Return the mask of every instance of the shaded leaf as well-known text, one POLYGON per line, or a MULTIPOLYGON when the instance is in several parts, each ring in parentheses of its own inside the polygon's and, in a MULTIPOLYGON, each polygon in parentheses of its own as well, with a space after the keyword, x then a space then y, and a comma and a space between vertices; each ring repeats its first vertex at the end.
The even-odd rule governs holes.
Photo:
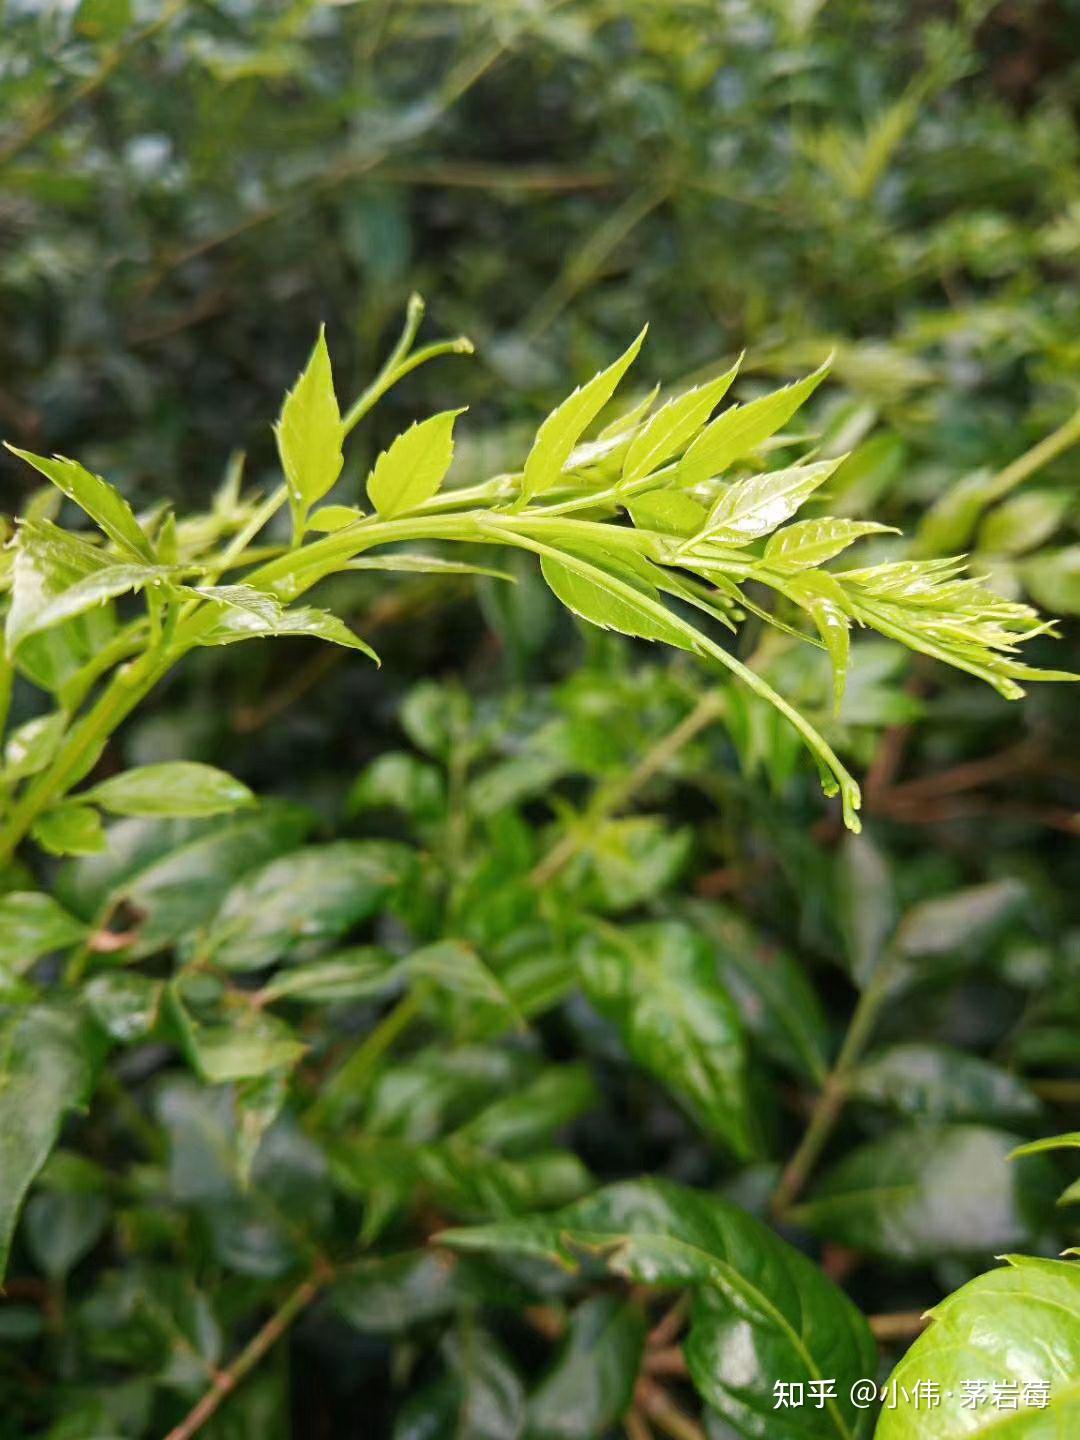
POLYGON ((87 926, 63 909, 51 896, 40 892, 16 891, 0 896, 0 966, 19 974, 24 973, 40 956, 81 941, 87 933, 87 926))
POLYGON ((159 817, 200 818, 233 811, 255 803, 255 797, 247 787, 226 772, 203 763, 183 761, 173 761, 127 769, 82 793, 79 799, 92 799, 94 803, 113 813, 126 816, 150 818, 159 817))
POLYGON ((615 1297, 602 1295, 584 1301, 571 1315, 568 1335, 550 1371, 528 1399, 528 1434, 538 1440, 594 1440, 621 1419, 631 1402, 643 1352, 646 1327, 642 1310, 615 1297))

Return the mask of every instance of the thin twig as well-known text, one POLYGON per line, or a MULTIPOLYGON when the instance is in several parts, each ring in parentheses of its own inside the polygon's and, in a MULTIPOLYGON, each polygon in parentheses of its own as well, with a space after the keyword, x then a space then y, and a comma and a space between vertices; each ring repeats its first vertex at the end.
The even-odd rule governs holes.
POLYGON ((627 1440, 653 1440, 653 1432, 640 1411, 635 1408, 631 1408, 623 1419, 623 1425, 627 1440))
POLYGON ((332 1269, 324 1263, 297 1287, 267 1321, 231 1364, 216 1374, 211 1386, 179 1425, 169 1432, 165 1440, 190 1440, 215 1413, 223 1402, 286 1333, 295 1320, 314 1299, 332 1276, 332 1269))
POLYGON ((38 139, 60 119, 78 105, 101 89, 132 51, 163 29, 185 8, 187 0, 171 0, 156 19, 110 49, 96 71, 59 100, 43 103, 21 130, 0 146, 0 167, 8 164, 38 139))
MULTIPOLYGON (((713 690, 702 697, 694 708, 676 726, 653 745, 629 774, 601 791, 587 812, 582 829, 591 829, 597 823, 624 807, 635 794, 656 775, 661 772, 690 741, 719 718, 723 704, 720 692, 713 690)), ((578 852, 582 846, 582 830, 575 829, 562 837, 530 873, 529 882, 534 888, 541 888, 552 880, 578 852)))
POLYGON ((908 1311, 868 1316, 868 1323, 872 1333, 878 1341, 887 1343, 891 1341, 912 1339, 923 1331, 930 1322, 929 1316, 923 1311, 908 1311))
POLYGON ((673 1440, 707 1440, 706 1433, 703 1428, 676 1405, 662 1386, 643 1377, 635 1385, 635 1404, 661 1430, 673 1440))

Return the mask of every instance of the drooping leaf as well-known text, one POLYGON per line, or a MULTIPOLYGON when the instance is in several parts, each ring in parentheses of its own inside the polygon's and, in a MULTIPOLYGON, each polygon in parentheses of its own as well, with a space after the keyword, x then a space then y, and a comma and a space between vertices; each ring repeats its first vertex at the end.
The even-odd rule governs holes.
POLYGON ((646 326, 622 355, 608 367, 576 390, 548 416, 538 430, 534 443, 526 460, 521 485, 522 494, 527 501, 557 483, 567 459, 584 432, 610 399, 622 378, 638 354, 646 333, 646 326))
POLYGON ((15 1011, 0 1024, 0 1277, 2 1281, 18 1213, 25 1195, 56 1141, 63 1117, 69 1110, 82 1108, 90 1097, 100 1053, 92 1027, 75 1009, 38 1005, 15 1011))
POLYGON ((219 769, 199 762, 172 761, 131 768, 99 783, 79 796, 80 800, 89 800, 114 814, 136 817, 200 818, 234 811, 255 804, 255 797, 246 785, 219 769))
POLYGON ((456 419, 464 410, 458 409, 439 413, 413 425, 395 439, 388 449, 380 454, 367 481, 368 497, 380 517, 387 520, 415 509, 436 494, 451 464, 454 449, 453 432, 456 419))
POLYGON ((911 1395, 919 1382, 939 1397, 928 1425, 928 1412, 911 1404, 887 1405, 880 1414, 874 1440, 922 1440, 931 1433, 938 1440, 1014 1440, 1049 1440, 1077 1432, 1080 1419, 1080 1263, 1020 1255, 1004 1255, 1005 1265, 971 1280, 930 1310, 931 1324, 905 1353, 888 1381, 889 1391, 911 1395))
POLYGON ((708 419, 733 382, 739 367, 737 362, 731 369, 713 380, 681 394, 666 403, 638 429, 624 457, 621 481, 625 485, 652 474, 673 456, 678 454, 691 442, 708 419))
POLYGON ((820 1084, 828 1070, 832 1042, 826 1014, 802 964, 724 905, 692 900, 680 912, 710 944, 718 975, 740 1011, 744 1026, 779 1064, 820 1084))
POLYGON ((741 1158, 754 1149, 745 1042, 737 1010, 721 985, 708 946, 686 925, 670 922, 621 928, 608 927, 582 944, 578 962, 587 995, 603 1016, 615 1024, 633 1058, 663 1084, 705 1130, 724 1141, 741 1158))
POLYGON ((544 554, 541 559, 542 573, 554 594, 576 615, 603 628, 650 640, 661 640, 681 648, 690 648, 690 642, 666 611, 658 591, 643 569, 626 567, 613 557, 581 557, 565 553, 558 558, 544 554))
POLYGON ((333 384, 332 368, 323 328, 319 334, 306 366, 292 390, 287 392, 275 430, 278 449, 288 488, 290 504, 298 531, 303 529, 310 507, 323 497, 336 483, 342 469, 344 432, 333 384))
POLYGON ((877 1350, 864 1318, 820 1270, 742 1209, 722 1198, 656 1179, 612 1185, 555 1214, 443 1232, 438 1241, 456 1249, 545 1259, 570 1271, 593 1263, 632 1283, 692 1289, 691 1331, 683 1349, 695 1387, 739 1434, 779 1440, 863 1440, 871 1422, 850 1403, 850 1387, 855 1379, 874 1372, 877 1350), (776 1410, 773 1387, 778 1375, 796 1381, 835 1379, 837 1394, 819 1409, 776 1410))
POLYGON ((0 896, 0 967, 21 975, 42 955, 79 942, 86 935, 86 926, 66 911, 52 896, 37 891, 15 891, 0 896))
POLYGON ((732 406, 707 426, 688 448, 678 467, 678 483, 684 487, 690 487, 721 474, 735 461, 753 454, 762 444, 783 427, 824 379, 828 369, 827 363, 817 371, 785 388, 741 405, 732 406))
POLYGON ((52 481, 63 494, 76 503, 125 554, 136 561, 152 565, 155 558, 153 549, 128 503, 118 491, 104 479, 87 471, 78 462, 59 456, 48 458, 7 445, 10 450, 52 481))
POLYGON ((849 663, 851 622, 848 616, 844 592, 829 573, 821 571, 809 571, 789 578, 784 589, 812 618, 830 659, 833 675, 834 714, 839 715, 845 691, 849 663))
POLYGON ((865 987, 872 977, 883 955, 886 944, 896 925, 896 906, 891 869, 887 858, 868 835, 847 835, 841 846, 836 869, 837 912, 852 977, 860 987, 865 987))
POLYGON ((891 1259, 917 1263, 952 1254, 993 1254, 1011 1246, 1029 1243, 1050 1214, 1056 1189, 1053 1171, 1034 1156, 1011 1166, 1007 1160, 1017 1141, 1014 1135, 982 1125, 925 1125, 903 1128, 851 1152, 820 1180, 807 1201, 791 1210, 790 1219, 833 1241, 891 1259))

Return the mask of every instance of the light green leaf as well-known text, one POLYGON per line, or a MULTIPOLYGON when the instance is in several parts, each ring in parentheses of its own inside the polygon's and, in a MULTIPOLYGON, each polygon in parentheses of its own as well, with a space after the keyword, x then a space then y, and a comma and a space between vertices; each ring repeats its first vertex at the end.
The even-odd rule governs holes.
MULTIPOLYGON (((18 1212, 29 1187, 55 1143, 65 1112, 85 1106, 91 1093, 100 1049, 89 1024, 75 1010, 43 1005, 20 1009, 9 1015, 0 1026, 0 1281, 4 1274, 18 1212)), ((0 935, 8 936, 0 919, 0 935)))
POLYGON ((23 616, 17 625, 9 623, 9 650, 30 636, 51 629, 121 595, 166 582, 172 573, 167 568, 133 564, 107 566, 65 588, 30 614, 23 616))
POLYGON ((662 1084, 706 1131, 724 1141, 737 1156, 744 1158, 755 1150, 746 1047, 737 1008, 721 986, 708 944, 687 925, 665 922, 620 928, 608 927, 583 943, 577 955, 583 985, 592 1004, 617 1028, 632 1058, 662 1084))
POLYGON ((280 611, 271 618, 265 617, 255 609, 244 606, 233 609, 200 637, 199 644, 208 646, 230 644, 256 637, 308 636, 360 651, 379 664, 379 656, 344 621, 329 612, 310 607, 297 607, 280 611))
POLYGON ((466 1000, 494 1005, 517 1015, 516 1007, 494 974, 472 947, 458 940, 443 940, 424 947, 412 953, 404 963, 404 970, 413 979, 426 981, 447 992, 463 996, 466 1000))
POLYGON ((603 628, 650 640, 660 640, 684 649, 692 648, 686 634, 670 619, 646 568, 631 568, 623 563, 622 557, 581 557, 563 551, 558 558, 547 553, 541 556, 541 567, 544 578, 557 598, 576 615, 603 628))
POLYGON ((33 839, 44 849, 53 855, 86 855, 99 853, 106 848, 106 839, 100 815, 92 806, 73 803, 64 803, 42 813, 34 823, 30 832, 33 839))
POLYGON ((195 818, 227 813, 255 803, 255 797, 247 787, 227 773, 209 765, 195 762, 176 761, 133 768, 108 779, 81 793, 79 800, 89 799, 110 812, 124 816, 195 818))
POLYGON ((936 1388, 940 1402, 931 1412, 902 1403, 882 1409, 874 1439, 880 1440, 1044 1440, 1080 1434, 1080 1265, 1068 1261, 1006 1254, 1006 1265, 969 1281, 930 1311, 931 1325, 907 1351, 888 1380, 889 1392, 913 1394, 918 1383, 936 1388))
POLYGON ((793 573, 820 565, 839 554, 857 540, 869 534, 882 533, 898 533, 895 528, 874 522, 845 519, 821 518, 797 522, 774 533, 767 542, 763 558, 776 569, 784 573, 793 573))
POLYGON ((812 618, 830 659, 833 676, 834 714, 839 714, 845 691, 850 654, 850 640, 851 622, 846 611, 846 599, 840 586, 828 572, 811 571, 791 577, 786 583, 785 590, 812 618))
POLYGON ((109 482, 87 471, 75 461, 59 456, 47 458, 7 445, 9 449, 52 481, 62 493, 77 504, 121 550, 137 561, 153 563, 155 557, 151 544, 139 524, 129 504, 109 482))
POLYGON ((678 483, 684 487, 690 487, 721 474, 735 461, 753 454, 765 441, 782 428, 824 379, 829 367, 827 363, 817 371, 785 388, 744 404, 731 407, 705 428, 686 451, 678 467, 678 483))
POLYGON ((319 335, 305 368, 291 391, 286 395, 275 431, 279 454, 286 479, 296 532, 302 533, 310 507, 324 496, 336 482, 342 469, 344 432, 333 384, 332 368, 323 328, 319 335))
POLYGON ((338 953, 325 960, 299 965, 277 974, 260 992, 264 1005, 286 999, 304 1003, 327 1004, 374 997, 402 983, 404 976, 400 962, 387 952, 372 946, 357 946, 338 953))
POLYGON ((771 532, 794 514, 816 489, 828 479, 840 462, 836 460, 826 460, 765 473, 732 483, 722 489, 708 516, 705 529, 692 543, 696 545, 709 540, 726 545, 744 545, 771 532))
POLYGON ((626 508, 636 526, 643 529, 650 529, 684 538, 696 535, 705 525, 708 513, 705 507, 685 492, 673 490, 656 490, 627 501, 626 508))
POLYGON ((344 528, 360 519, 364 518, 365 512, 355 507, 342 504, 333 504, 321 507, 308 518, 307 526, 309 530, 324 533, 332 533, 344 528))
POLYGON ((638 353, 647 331, 646 326, 628 348, 615 362, 576 390, 548 416, 540 427, 525 464, 521 485, 522 494, 526 501, 548 489, 558 481, 567 460, 584 432, 608 402, 638 353))
POLYGON ((380 517, 386 520, 416 509, 436 494, 450 466, 454 453, 453 430, 456 419, 463 409, 442 412, 412 426, 393 441, 389 448, 380 454, 367 480, 368 497, 380 517))
POLYGON ((716 1195, 656 1180, 612 1185, 554 1214, 443 1232, 438 1242, 456 1249, 545 1259, 573 1271, 585 1261, 635 1284, 688 1288, 693 1292, 690 1334, 683 1347, 692 1380, 701 1394, 740 1435, 785 1440, 860 1440, 868 1434, 871 1419, 851 1405, 849 1391, 855 1379, 876 1372, 876 1346, 864 1319, 821 1270, 742 1209, 716 1195), (778 1376, 790 1381, 835 1380, 837 1394, 819 1409, 776 1410, 773 1385, 778 1376))
POLYGON ((1074 495, 1068 490, 1036 490, 1009 498, 987 515, 979 529, 976 548, 981 551, 1000 554, 1017 555, 1033 550, 1051 537, 1075 501, 1074 495))
POLYGON ((13 731, 4 749, 2 777, 6 783, 38 773, 48 765, 55 754, 66 727, 67 718, 62 712, 54 712, 26 722, 13 731))
POLYGON ((1012 1151, 1010 1157, 1039 1154, 1064 1148, 1080 1148, 1080 1130, 1042 1138, 1022 1144, 1012 1151))
POLYGON ((13 655, 21 640, 35 630, 38 617, 54 600, 79 582, 109 567, 109 559, 100 550, 46 520, 24 521, 19 525, 14 545, 14 561, 10 604, 5 625, 7 654, 13 655))
POLYGON ((395 551, 391 554, 362 556, 348 562, 343 568, 350 571, 377 571, 399 573, 478 575, 516 583, 517 577, 506 571, 439 556, 395 551))
POLYGON ((1073 615, 1080 614, 1080 543, 1041 553, 1022 563, 1020 570, 1022 581, 1036 601, 1053 613, 1073 615))
POLYGON ((730 370, 716 378, 669 401, 638 430, 627 451, 622 467, 622 484, 629 484, 653 473, 673 456, 679 453, 692 441, 729 388, 739 369, 739 361, 730 370))
POLYGON ((224 1084, 267 1075, 277 1070, 291 1068, 305 1053, 306 1047, 298 1041, 288 1027, 273 1017, 247 1009, 225 1023, 203 1024, 195 1019, 183 1002, 178 982, 172 982, 167 988, 167 1010, 186 1058, 202 1080, 209 1084, 224 1084))
POLYGON ((50 896, 40 892, 14 891, 0 896, 0 967, 22 975, 40 956, 82 941, 88 928, 64 909, 50 896))
POLYGON ((1019 1244, 1030 1243, 1049 1218, 1057 1188, 1052 1167, 1035 1157, 1010 1165, 1007 1161, 1016 1144, 1016 1136, 982 1125, 925 1125, 901 1129, 851 1152, 821 1179, 808 1200, 790 1211, 790 1220, 828 1239, 887 1259, 926 1264, 946 1255, 991 1254, 1019 1244))

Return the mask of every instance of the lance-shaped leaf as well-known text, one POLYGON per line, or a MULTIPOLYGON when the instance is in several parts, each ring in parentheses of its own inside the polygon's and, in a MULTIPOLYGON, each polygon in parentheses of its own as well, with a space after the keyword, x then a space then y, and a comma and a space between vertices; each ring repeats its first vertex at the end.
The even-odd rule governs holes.
POLYGON ((269 637, 308 636, 360 651, 379 664, 378 654, 339 617, 314 607, 295 607, 272 614, 247 605, 233 605, 225 608, 221 619, 200 636, 198 644, 210 646, 229 644, 252 638, 269 637))
POLYGON ((679 626, 667 610, 653 581, 654 570, 647 561, 600 553, 576 554, 566 550, 541 554, 542 573, 553 593, 577 616, 601 627, 648 640, 660 640, 684 649, 693 648, 693 633, 679 626))
POLYGON ((138 561, 152 564, 155 558, 153 549, 127 501, 109 482, 85 469, 77 462, 60 456, 44 457, 7 445, 9 449, 52 481, 63 494, 76 503, 125 554, 138 561))
POLYGON ((653 1075, 686 1108, 697 1123, 743 1158, 754 1150, 745 1041, 737 1008, 721 986, 708 944, 688 926, 675 922, 606 928, 579 948, 579 966, 586 993, 599 1011, 617 1027, 633 1059, 653 1075))
POLYGON ((611 398, 623 376, 636 358, 646 333, 646 326, 628 348, 615 362, 576 390, 551 413, 540 427, 525 464, 521 485, 522 494, 527 500, 548 489, 557 481, 569 456, 584 432, 611 398))
POLYGON ((791 1211, 791 1220, 831 1240, 896 1261, 929 1262, 944 1254, 985 1254, 1032 1241, 1052 1211, 1057 1185, 1052 1167, 1040 1157, 1026 1157, 1013 1166, 1007 1162, 1018 1137, 983 1125, 924 1125, 897 1130, 848 1153, 817 1185, 808 1200, 791 1211))
POLYGON ((30 1185, 50 1153, 66 1111, 83 1107, 89 1098, 100 1053, 99 1034, 76 1010, 42 1005, 14 1011, 0 1027, 0 1277, 2 1281, 18 1211, 30 1185))
POLYGON ((1039 1117, 1042 1107, 1036 1094, 1019 1077, 985 1059, 938 1044, 913 1042, 896 1044, 868 1058, 851 1077, 847 1087, 852 1096, 895 1109, 908 1116, 939 1120, 977 1120, 1024 1125, 1039 1117))
POLYGON ((572 1271, 591 1260, 632 1283, 692 1289, 691 1331, 683 1349, 694 1385, 739 1435, 774 1440, 854 1440, 866 1436, 872 1421, 853 1407, 848 1394, 853 1380, 876 1371, 876 1347, 864 1318, 821 1270, 740 1208, 718 1196, 655 1180, 612 1185, 554 1214, 443 1232, 438 1241, 453 1248, 546 1259, 572 1271), (776 1410, 773 1385, 779 1376, 791 1381, 836 1380, 836 1394, 819 1409, 776 1410))
POLYGON ((874 533, 900 533, 894 528, 877 522, 830 518, 821 518, 799 521, 778 531, 771 536, 764 550, 764 559, 774 568, 785 573, 792 573, 818 566, 835 557, 860 538, 874 533))
POLYGON ((292 390, 287 393, 275 431, 279 454, 285 475, 296 531, 302 532, 310 507, 325 495, 335 484, 342 469, 344 432, 335 391, 324 329, 321 329, 306 366, 292 390))
POLYGON ((454 450, 453 431, 456 419, 463 409, 442 412, 414 424, 394 440, 387 450, 380 454, 368 478, 367 491, 370 501, 381 518, 387 520, 415 509, 436 494, 451 465, 454 450))
POLYGON ((870 981, 884 953, 886 944, 895 927, 897 914, 892 871, 886 858, 870 837, 849 835, 843 840, 836 866, 836 910, 849 968, 856 983, 862 988, 870 981))
POLYGON ((669 401, 638 430, 625 455, 622 471, 622 484, 628 484, 653 473, 669 459, 680 452, 693 440, 733 382, 739 367, 738 362, 730 370, 711 381, 688 391, 669 401))
POLYGON ((128 816, 197 818, 230 812, 255 803, 255 797, 247 787, 230 775, 214 767, 198 762, 175 761, 133 768, 122 772, 81 793, 78 799, 89 800, 112 813, 128 816))
POLYGON ((1020 1255, 1005 1255, 1005 1266, 976 1277, 929 1311, 931 1325, 908 1350, 889 1378, 889 1390, 912 1395, 917 1384, 933 1387, 938 1399, 929 1422, 927 1409, 901 1403, 882 1409, 874 1440, 983 1440, 1053 1440, 1080 1432, 1080 1263, 1020 1255))
POLYGON ((816 489, 825 482, 838 466, 839 460, 828 460, 760 474, 724 487, 709 513, 705 528, 696 539, 695 544, 709 540, 726 545, 744 545, 771 532, 794 514, 816 489))
POLYGON ((787 387, 742 405, 731 407, 705 428, 686 451, 678 467, 678 484, 689 487, 723 473, 734 461, 753 454, 762 444, 783 427, 823 380, 828 370, 827 363, 814 373, 787 387))

